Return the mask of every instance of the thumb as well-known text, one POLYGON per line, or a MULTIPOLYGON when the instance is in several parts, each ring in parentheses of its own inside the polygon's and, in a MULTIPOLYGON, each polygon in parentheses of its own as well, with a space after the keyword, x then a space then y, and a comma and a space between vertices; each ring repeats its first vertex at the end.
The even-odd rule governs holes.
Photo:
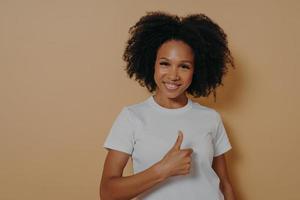
POLYGON ((179 150, 180 150, 181 145, 183 140, 183 134, 180 130, 176 141, 176 142, 173 147, 174 149, 179 150))

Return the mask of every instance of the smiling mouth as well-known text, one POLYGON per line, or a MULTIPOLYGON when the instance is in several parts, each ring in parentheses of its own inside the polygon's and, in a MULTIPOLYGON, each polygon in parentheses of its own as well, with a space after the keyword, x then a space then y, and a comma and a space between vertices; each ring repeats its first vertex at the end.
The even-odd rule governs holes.
POLYGON ((179 84, 165 83, 163 84, 165 85, 167 89, 171 90, 175 90, 179 88, 180 85, 179 84))

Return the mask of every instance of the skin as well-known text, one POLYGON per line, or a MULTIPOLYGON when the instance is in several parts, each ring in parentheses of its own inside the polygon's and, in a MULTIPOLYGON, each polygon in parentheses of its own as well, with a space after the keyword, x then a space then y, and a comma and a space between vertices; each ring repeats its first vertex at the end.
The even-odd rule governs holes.
POLYGON ((214 170, 218 176, 220 180, 220 188, 224 196, 225 200, 236 200, 236 197, 228 175, 226 161, 225 155, 223 153, 222 155, 215 157, 214 157, 212 166, 214 170))
MULTIPOLYGON (((193 151, 191 148, 181 149, 180 146, 183 140, 183 133, 180 133, 174 145, 161 160, 145 170, 136 174, 125 177, 121 176, 125 167, 129 159, 130 155, 123 152, 111 149, 109 150, 105 160, 100 186, 100 194, 101 200, 121 200, 130 199, 158 184, 165 181, 168 177, 180 175, 185 175, 189 173, 191 165, 191 155, 193 151)), ((167 108, 180 108, 187 104, 188 99, 186 95, 186 89, 191 85, 194 69, 194 58, 192 49, 182 41, 171 40, 166 42, 158 49, 157 56, 155 63, 155 69, 154 78, 157 85, 156 93, 153 99, 160 105, 167 108), (172 83, 180 85, 176 90, 167 90, 165 83, 172 83)), ((224 153, 218 157, 214 157, 213 163, 213 167, 220 179, 220 187, 226 200, 235 200, 233 190, 228 177, 224 153)))
POLYGON ((156 89, 156 93, 154 96, 155 101, 162 106, 168 108, 179 108, 183 106, 187 103, 188 99, 185 92, 187 88, 188 88, 192 81, 194 69, 194 57, 192 49, 188 45, 181 41, 171 40, 164 43, 158 50, 156 59, 155 64, 154 79, 157 86, 156 89), (179 85, 178 89, 172 91, 167 89, 165 83, 173 83, 179 85))

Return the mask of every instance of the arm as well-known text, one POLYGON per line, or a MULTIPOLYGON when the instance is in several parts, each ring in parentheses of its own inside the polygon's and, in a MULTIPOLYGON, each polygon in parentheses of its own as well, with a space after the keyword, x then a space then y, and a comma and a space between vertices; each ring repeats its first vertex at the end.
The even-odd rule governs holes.
POLYGON ((193 151, 192 148, 180 149, 183 139, 183 133, 181 132, 178 136, 176 142, 160 161, 156 163, 147 169, 143 171, 133 175, 125 177, 122 177, 123 170, 127 162, 130 155, 119 151, 114 150, 110 150, 106 158, 102 175, 102 178, 100 186, 100 196, 102 200, 127 200, 132 198, 154 186, 161 182, 165 181, 168 177, 180 175, 185 175, 190 173, 191 163, 191 155, 193 151))
POLYGON ((225 200, 236 200, 232 185, 231 185, 227 171, 226 161, 225 156, 223 153, 222 155, 215 157, 214 156, 213 164, 212 166, 215 171, 219 177, 220 179, 220 186, 225 198, 225 200))
POLYGON ((100 196, 101 200, 128 200, 134 197, 164 180, 163 176, 160 175, 157 164, 155 164, 146 170, 136 174, 122 178, 123 170, 125 167, 130 155, 119 151, 113 150, 109 150, 109 151, 105 160, 101 181, 100 186, 100 196))

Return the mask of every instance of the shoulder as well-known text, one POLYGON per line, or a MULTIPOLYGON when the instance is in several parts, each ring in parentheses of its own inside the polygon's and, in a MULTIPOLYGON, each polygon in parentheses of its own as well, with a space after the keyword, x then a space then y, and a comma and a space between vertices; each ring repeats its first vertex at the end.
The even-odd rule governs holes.
POLYGON ((146 112, 147 113, 149 108, 146 100, 144 101, 127 105, 122 108, 122 112, 124 112, 131 120, 135 122, 135 121, 139 121, 143 118, 143 114, 144 116, 146 112))
POLYGON ((206 106, 203 105, 197 102, 193 101, 192 100, 193 104, 193 109, 196 113, 197 112, 204 114, 206 116, 210 117, 214 119, 218 119, 220 117, 220 113, 216 110, 213 108, 206 106))

